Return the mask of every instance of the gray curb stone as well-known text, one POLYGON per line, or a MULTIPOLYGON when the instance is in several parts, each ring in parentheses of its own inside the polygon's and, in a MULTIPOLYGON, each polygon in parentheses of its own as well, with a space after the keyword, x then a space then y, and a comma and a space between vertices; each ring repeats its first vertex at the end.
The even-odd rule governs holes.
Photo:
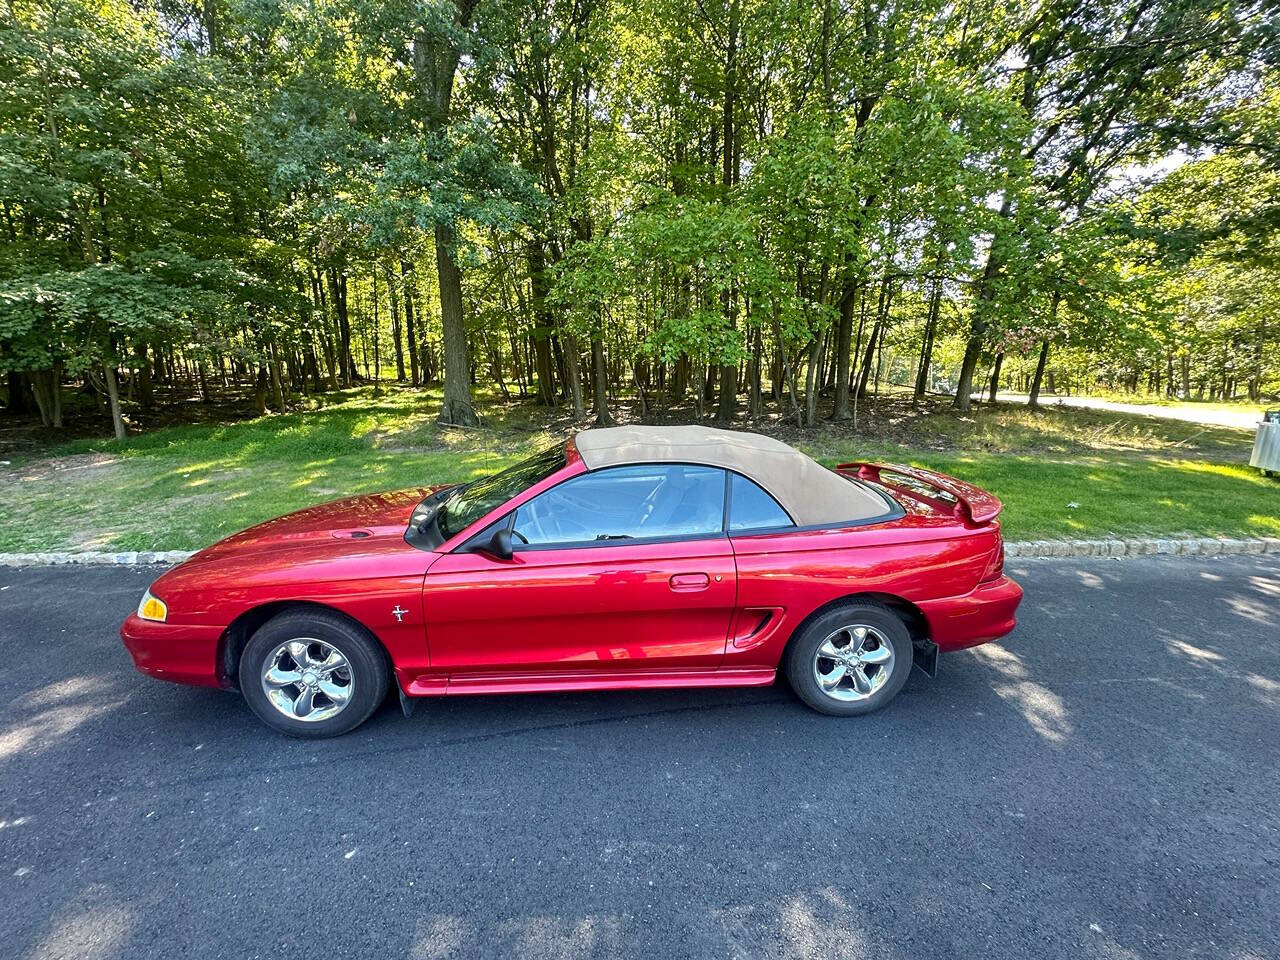
MULTIPOLYGON (((1043 540, 1006 543, 1006 555, 1011 558, 1099 557, 1119 557, 1149 555, 1190 556, 1280 554, 1280 538, 1235 539, 1206 537, 1202 538, 1151 538, 1088 540, 1043 540)), ((108 565, 131 566, 176 564, 191 557, 195 551, 165 551, 79 552, 0 553, 0 566, 18 567, 64 565, 108 565)))
POLYGON ((1187 556, 1280 554, 1280 538, 1237 539, 1204 537, 1206 538, 1153 538, 1011 542, 1006 543, 1006 556, 1013 558, 1086 557, 1119 557, 1149 555, 1187 556))
POLYGON ((65 565, 109 565, 132 566, 178 563, 191 557, 195 551, 138 551, 104 552, 97 551, 73 552, 0 553, 0 566, 15 566, 19 567, 65 565))

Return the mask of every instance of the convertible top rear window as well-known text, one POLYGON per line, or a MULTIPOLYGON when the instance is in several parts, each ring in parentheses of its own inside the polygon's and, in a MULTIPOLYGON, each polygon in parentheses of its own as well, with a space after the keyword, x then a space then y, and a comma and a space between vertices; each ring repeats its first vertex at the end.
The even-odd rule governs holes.
POLYGON ((774 498, 752 481, 736 473, 731 476, 732 493, 729 520, 729 532, 745 532, 755 530, 790 527, 794 525, 790 517, 774 498))

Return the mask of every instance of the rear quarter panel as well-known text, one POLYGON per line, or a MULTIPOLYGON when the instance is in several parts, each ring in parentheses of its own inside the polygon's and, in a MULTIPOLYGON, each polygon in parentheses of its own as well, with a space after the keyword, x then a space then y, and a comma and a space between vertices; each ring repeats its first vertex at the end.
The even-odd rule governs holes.
POLYGON ((853 528, 765 533, 731 537, 738 570, 738 614, 727 653, 725 666, 776 666, 789 639, 808 616, 826 604, 854 594, 875 593, 890 595, 916 604, 970 593, 978 584, 998 545, 999 525, 970 526, 924 510, 887 523, 853 528), (775 613, 763 631, 751 634, 767 610, 775 613))

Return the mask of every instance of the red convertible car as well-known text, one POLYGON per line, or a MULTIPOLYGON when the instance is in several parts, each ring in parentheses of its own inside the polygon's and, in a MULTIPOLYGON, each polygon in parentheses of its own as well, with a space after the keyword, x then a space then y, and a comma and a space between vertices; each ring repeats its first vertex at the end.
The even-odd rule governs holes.
POLYGON ((464 484, 343 499, 265 522, 219 542, 159 577, 121 628, 121 637, 141 672, 176 682, 238 689, 261 720, 288 734, 315 737, 341 734, 361 724, 383 700, 393 681, 407 713, 417 697, 545 691, 768 685, 781 669, 804 702, 824 713, 851 716, 882 707, 898 693, 915 663, 932 675, 938 654, 983 643, 1011 632, 1022 590, 1004 574, 998 499, 966 483, 924 470, 856 463, 829 470, 780 441, 753 434, 689 426, 591 429, 499 473, 464 484))

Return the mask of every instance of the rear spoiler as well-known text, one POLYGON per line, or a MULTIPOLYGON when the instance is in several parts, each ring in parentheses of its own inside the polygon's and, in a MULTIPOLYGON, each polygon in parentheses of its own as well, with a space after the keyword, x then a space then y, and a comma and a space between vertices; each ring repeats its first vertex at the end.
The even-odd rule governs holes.
POLYGON ((837 472, 882 485, 916 499, 939 501, 950 506, 962 508, 973 524, 988 523, 996 518, 1002 510, 1002 503, 998 498, 975 486, 952 477, 922 469, 899 465, 852 462, 838 465, 837 472), (894 482, 894 475, 914 481, 910 483, 894 482), (922 483, 928 490, 923 492, 918 487, 922 483))

